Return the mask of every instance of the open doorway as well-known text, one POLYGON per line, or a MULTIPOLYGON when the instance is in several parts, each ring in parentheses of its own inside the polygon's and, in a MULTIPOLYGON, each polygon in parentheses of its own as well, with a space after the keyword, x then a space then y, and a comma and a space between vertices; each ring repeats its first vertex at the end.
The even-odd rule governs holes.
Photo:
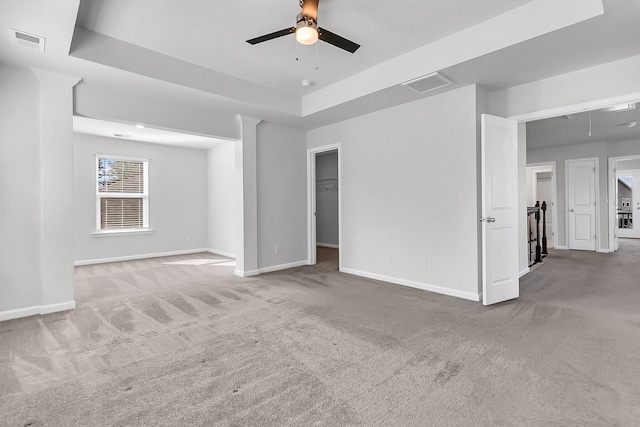
POLYGON ((547 163, 542 163, 528 164, 526 176, 527 196, 527 207, 533 207, 538 203, 547 207, 541 218, 541 223, 543 227, 543 234, 546 238, 546 245, 549 249, 557 247, 556 225, 558 221, 556 209, 557 204, 556 177, 556 162, 552 161, 547 163))
POLYGON ((640 226, 638 225, 640 216, 640 155, 635 156, 615 157, 609 159, 610 178, 609 189, 611 195, 609 207, 610 223, 609 221, 610 244, 616 252, 619 247, 619 239, 640 239, 640 226))
POLYGON ((636 144, 640 137, 640 127, 635 126, 640 120, 640 108, 636 108, 638 94, 566 107, 564 111, 560 109, 515 118, 526 123, 526 161, 529 165, 553 161, 557 162, 556 180, 557 202, 555 209, 558 219, 554 226, 555 249, 573 249, 594 250, 598 252, 611 252, 615 250, 617 211, 614 165, 608 157, 612 154, 617 155, 616 160, 640 157, 640 147, 636 144), (576 243, 580 237, 590 245, 584 247, 576 243), (581 211, 582 207, 591 209, 587 214, 581 211), (603 173, 607 166, 609 160, 609 173, 603 173))
POLYGON ((339 270, 341 265, 340 248, 340 198, 340 161, 339 144, 315 148, 308 151, 308 172, 309 194, 308 205, 309 209, 308 232, 309 247, 308 252, 308 264, 317 265, 329 270, 339 270))

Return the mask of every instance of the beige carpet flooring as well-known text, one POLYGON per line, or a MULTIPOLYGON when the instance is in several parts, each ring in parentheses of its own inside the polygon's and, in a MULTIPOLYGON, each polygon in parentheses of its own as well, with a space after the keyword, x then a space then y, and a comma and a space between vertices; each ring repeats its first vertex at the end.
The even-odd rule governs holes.
POLYGON ((76 311, 0 322, 0 426, 201 425, 230 426, 494 426, 634 426, 640 424, 640 243, 622 240, 619 254, 602 254, 574 251, 553 251, 543 266, 522 278, 520 299, 489 307, 476 303, 335 272, 335 259, 319 257, 319 264, 248 278, 233 277, 233 262, 207 253, 82 267, 76 268, 76 311))

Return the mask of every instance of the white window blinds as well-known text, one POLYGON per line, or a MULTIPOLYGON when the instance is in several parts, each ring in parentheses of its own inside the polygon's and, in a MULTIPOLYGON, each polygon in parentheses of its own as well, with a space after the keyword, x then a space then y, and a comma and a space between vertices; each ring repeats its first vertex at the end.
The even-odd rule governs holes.
POLYGON ((98 191, 102 193, 123 193, 144 194, 144 162, 116 159, 98 158, 98 191))
POLYGON ((148 227, 148 212, 147 173, 148 161, 117 158, 118 157, 97 156, 97 226, 98 230, 131 229, 142 229, 148 227))
POLYGON ((144 228, 143 215, 143 198, 101 198, 101 229, 136 228, 144 228))

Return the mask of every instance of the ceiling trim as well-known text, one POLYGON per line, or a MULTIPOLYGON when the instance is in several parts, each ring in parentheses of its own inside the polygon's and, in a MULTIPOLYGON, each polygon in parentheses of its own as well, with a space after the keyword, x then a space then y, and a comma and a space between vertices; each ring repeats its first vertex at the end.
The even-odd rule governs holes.
POLYGON ((300 116, 301 103, 299 97, 281 92, 274 89, 216 71, 110 37, 80 27, 76 27, 70 56, 178 85, 205 92, 238 102, 265 107, 274 108, 284 113, 300 116))
POLYGON ((551 118, 566 115, 596 110, 620 104, 629 103, 636 103, 640 102, 640 92, 613 97, 589 101, 581 103, 548 109, 507 117, 518 122, 527 122, 531 121, 551 118))

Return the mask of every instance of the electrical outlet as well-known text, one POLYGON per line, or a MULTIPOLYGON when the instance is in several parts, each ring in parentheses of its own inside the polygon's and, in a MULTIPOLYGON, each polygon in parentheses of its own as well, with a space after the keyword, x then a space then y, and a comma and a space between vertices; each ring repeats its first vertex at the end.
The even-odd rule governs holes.
POLYGON ((389 251, 388 250, 386 258, 388 263, 392 263, 392 253, 393 252, 389 251))
POLYGON ((421 259, 420 257, 420 267, 423 268, 427 268, 427 259, 426 257, 422 257, 421 259))
POLYGON ((277 244, 274 248, 275 255, 276 254, 280 254, 280 246, 278 245, 277 244))
POLYGON ((188 242, 190 241, 190 235, 186 235, 185 237, 185 241, 188 242))

